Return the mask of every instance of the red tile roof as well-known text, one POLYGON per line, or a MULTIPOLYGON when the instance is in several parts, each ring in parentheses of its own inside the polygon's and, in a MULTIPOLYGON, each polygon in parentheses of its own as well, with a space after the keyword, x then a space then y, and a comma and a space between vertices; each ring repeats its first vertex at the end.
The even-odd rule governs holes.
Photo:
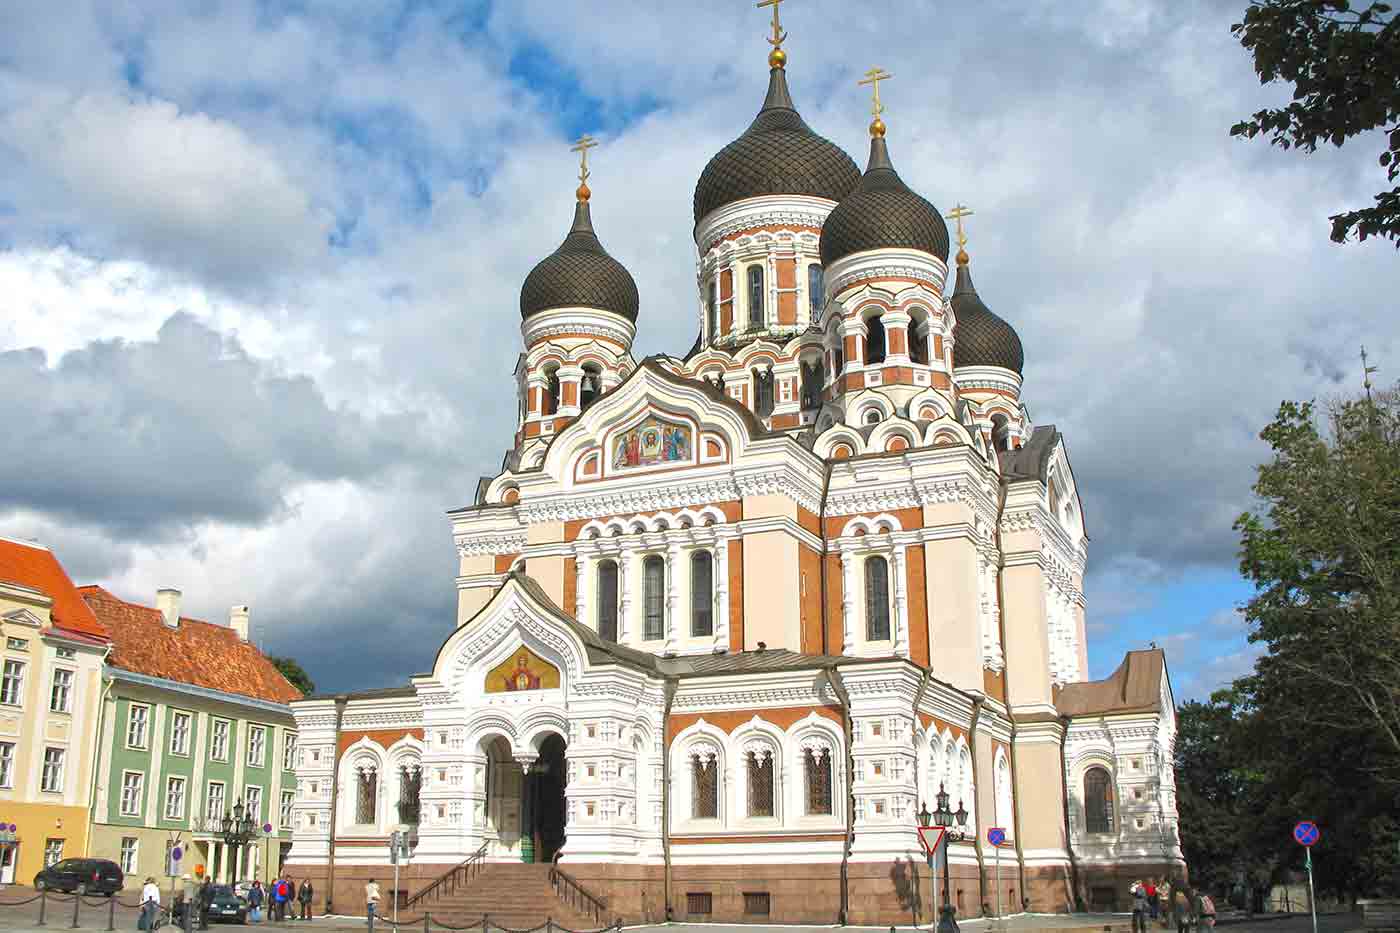
POLYGON ((52 599, 51 620, 54 627, 105 640, 108 634, 83 599, 53 552, 40 545, 0 537, 0 580, 20 584, 40 591, 52 599))
POLYGON ((168 627, 158 609, 123 601, 98 585, 79 588, 83 598, 110 632, 114 648, 108 664, 135 673, 273 702, 285 703, 303 696, 253 644, 241 641, 232 628, 182 616, 177 628, 168 627))

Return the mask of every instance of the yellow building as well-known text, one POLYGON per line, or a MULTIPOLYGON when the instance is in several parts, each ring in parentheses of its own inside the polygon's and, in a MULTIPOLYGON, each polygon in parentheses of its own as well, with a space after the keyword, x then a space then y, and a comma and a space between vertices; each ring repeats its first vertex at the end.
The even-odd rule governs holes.
POLYGON ((102 667, 110 646, 107 635, 52 552, 39 544, 0 537, 0 636, 4 637, 0 659, 0 819, 6 831, 0 838, 0 883, 29 884, 44 865, 66 858, 88 854, 88 832, 96 731, 101 707, 102 667))

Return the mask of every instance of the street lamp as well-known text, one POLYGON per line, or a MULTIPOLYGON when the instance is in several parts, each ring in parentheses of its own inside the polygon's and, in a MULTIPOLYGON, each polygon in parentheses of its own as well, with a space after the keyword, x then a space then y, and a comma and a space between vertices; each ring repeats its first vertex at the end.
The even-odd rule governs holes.
POLYGON ((961 799, 957 811, 950 811, 948 807, 949 797, 941 782, 936 799, 937 808, 933 814, 929 813, 926 802, 922 804, 919 818, 923 826, 936 825, 943 828, 943 854, 944 868, 942 905, 937 929, 939 933, 960 933, 955 917, 955 910, 951 902, 948 846, 951 841, 962 841, 967 838, 964 830, 968 815, 961 799))
POLYGON ((233 875, 233 882, 236 883, 241 864, 239 853, 251 840, 256 830, 255 817, 251 809, 246 808, 240 798, 234 805, 231 813, 226 813, 220 822, 219 834, 232 853, 233 875))

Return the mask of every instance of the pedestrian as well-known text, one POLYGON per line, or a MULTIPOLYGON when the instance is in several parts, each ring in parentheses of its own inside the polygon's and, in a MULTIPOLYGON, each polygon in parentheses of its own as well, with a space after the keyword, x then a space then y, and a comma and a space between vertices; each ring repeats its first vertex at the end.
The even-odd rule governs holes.
POLYGON ((1133 898, 1132 925, 1132 933, 1146 933, 1147 927, 1148 899, 1145 886, 1139 882, 1134 884, 1130 890, 1133 898))
POLYGON ((1202 933, 1209 933, 1214 928, 1216 921, 1216 909, 1212 899, 1208 894, 1201 892, 1197 898, 1197 913, 1202 933))
POLYGON ((1150 920, 1154 923, 1158 920, 1159 916, 1158 901, 1158 890, 1155 878, 1149 878, 1145 886, 1145 891, 1148 904, 1149 916, 1150 920))
POLYGON ((1157 889, 1160 920, 1164 928, 1170 926, 1171 920, 1171 900, 1172 886, 1169 880, 1164 878, 1162 882, 1157 889))
POLYGON ((311 907, 314 895, 314 889, 309 879, 304 879, 299 888, 297 893, 297 897, 301 910, 301 915, 300 919, 307 921, 312 920, 311 907))
POLYGON ((286 918, 286 904, 289 892, 286 879, 280 876, 274 881, 274 900, 276 907, 276 918, 278 922, 283 922, 286 918))
POLYGON ((156 929, 158 922, 158 916, 160 905, 160 890, 153 877, 148 876, 143 886, 141 894, 141 911, 138 921, 138 930, 151 931, 156 929))
POLYGON ((1191 922, 1191 909, 1189 893, 1180 886, 1177 886, 1173 894, 1172 909, 1175 930, 1179 933, 1189 933, 1191 922))
POLYGON ((198 906, 201 930, 205 931, 209 929, 208 917, 213 897, 213 886, 211 878, 206 875, 199 889, 198 906))
POLYGON ((370 879, 365 886, 365 894, 367 906, 367 920, 371 925, 381 896, 379 887, 374 879, 370 879))
POLYGON ((262 922, 262 906, 266 897, 260 881, 255 880, 249 890, 247 899, 250 907, 249 916, 249 921, 254 924, 262 922))

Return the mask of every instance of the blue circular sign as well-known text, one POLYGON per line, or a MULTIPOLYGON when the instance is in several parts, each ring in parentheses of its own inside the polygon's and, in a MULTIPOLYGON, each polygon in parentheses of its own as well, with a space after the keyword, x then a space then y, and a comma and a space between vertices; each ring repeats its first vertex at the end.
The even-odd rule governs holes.
POLYGON ((1298 844, 1309 848, 1320 840, 1320 830, 1313 821, 1299 821, 1293 829, 1293 837, 1298 844))
POLYGON ((171 859, 176 862, 178 862, 182 860, 183 851, 178 845, 171 850, 171 859))
POLYGON ((987 838, 990 845, 1000 847, 1006 842, 1006 836, 1004 828, 996 827, 988 829, 987 838))
POLYGON ((271 822, 264 824, 263 829, 264 833, 271 833, 273 829, 271 822))

